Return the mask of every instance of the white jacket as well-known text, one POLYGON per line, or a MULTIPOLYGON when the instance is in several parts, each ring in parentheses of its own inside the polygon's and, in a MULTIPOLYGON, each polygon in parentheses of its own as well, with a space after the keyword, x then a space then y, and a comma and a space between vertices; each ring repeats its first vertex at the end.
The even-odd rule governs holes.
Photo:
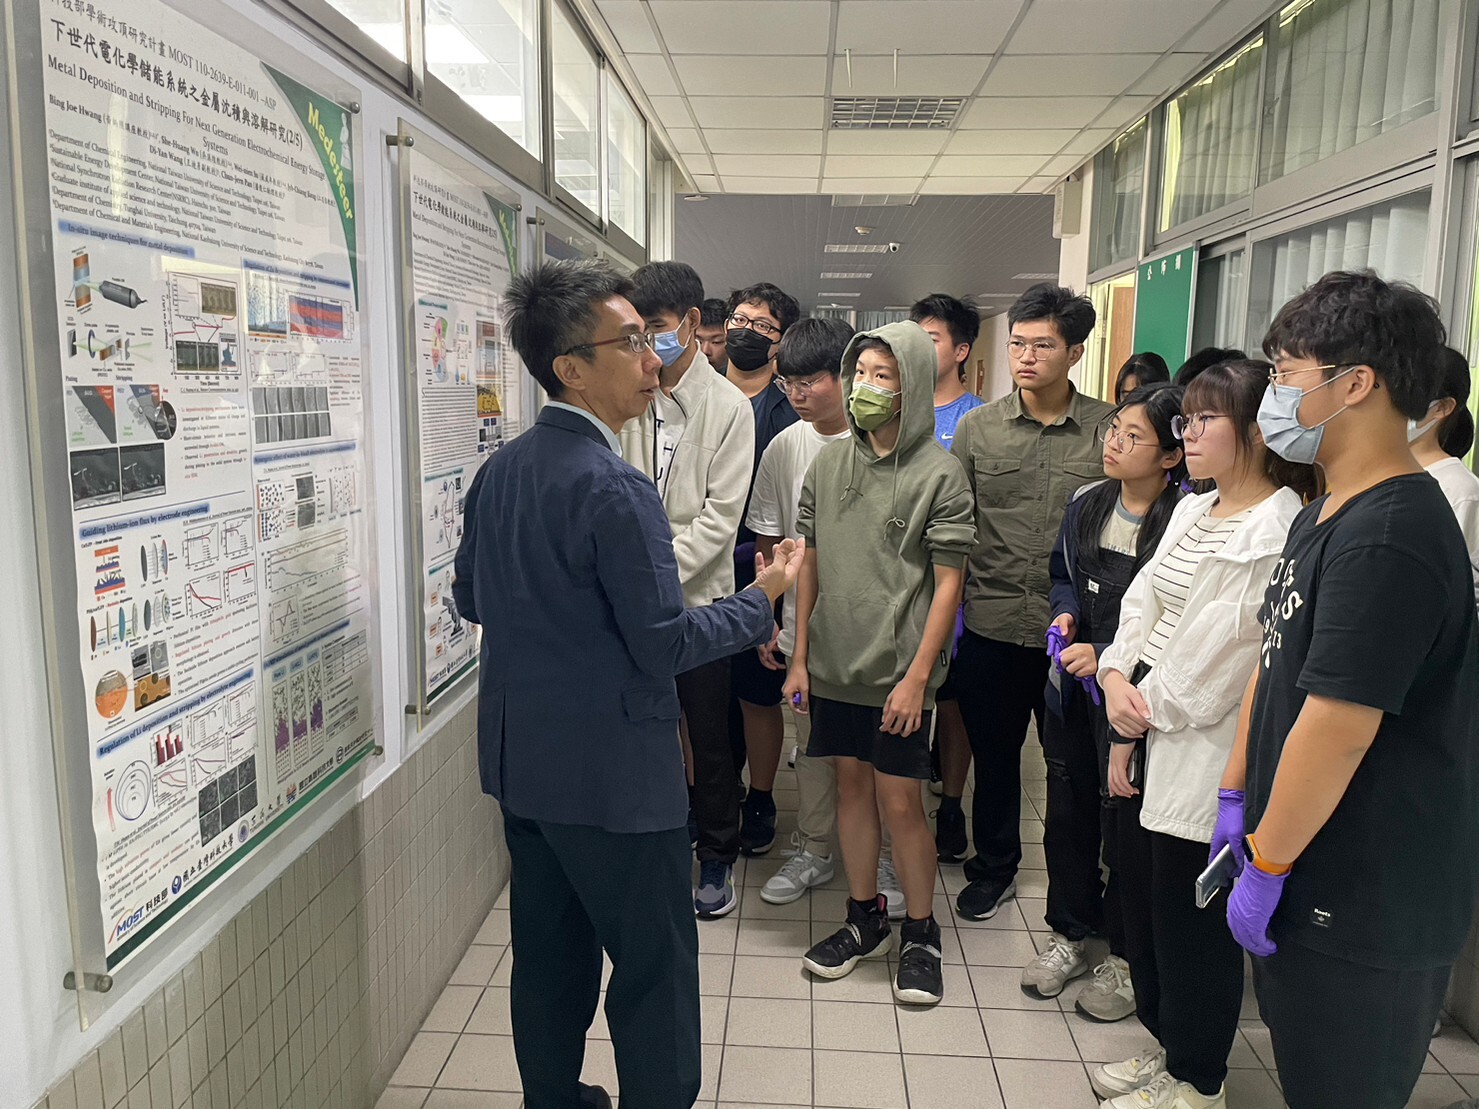
MULTIPOLYGON (((662 499, 674 536, 673 542, 686 606, 698 607, 735 592, 733 552, 749 490, 754 464, 755 424, 753 407, 740 389, 714 370, 700 349, 672 392, 672 398, 685 413, 685 426, 670 461, 662 499)), ((652 407, 625 425, 619 435, 623 459, 654 479, 655 424, 652 407)))
MULTIPOLYGON (((1155 665, 1138 687, 1150 711, 1141 825, 1148 829, 1194 841, 1210 842, 1216 818, 1218 789, 1233 745, 1241 699, 1259 653, 1262 633, 1259 613, 1293 521, 1302 506, 1299 496, 1285 487, 1255 507, 1219 552, 1202 558, 1194 573, 1185 611, 1155 665)), ((1163 612, 1152 583, 1155 569, 1217 501, 1216 492, 1185 498, 1178 506, 1152 559, 1140 570, 1124 596, 1116 639, 1099 660, 1100 671, 1114 670, 1129 678, 1139 661, 1148 636, 1163 612)))

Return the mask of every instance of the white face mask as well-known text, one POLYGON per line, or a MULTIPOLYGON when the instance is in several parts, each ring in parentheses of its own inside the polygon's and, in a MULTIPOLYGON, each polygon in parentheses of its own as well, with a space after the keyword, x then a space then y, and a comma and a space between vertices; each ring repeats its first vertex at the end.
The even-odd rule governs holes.
MULTIPOLYGON (((1431 428, 1439 422, 1440 417, 1434 417, 1421 424, 1410 418, 1408 422, 1407 439, 1409 444, 1416 442, 1431 428)), ((1429 405, 1428 411, 1430 414, 1439 402, 1435 401, 1429 405)))

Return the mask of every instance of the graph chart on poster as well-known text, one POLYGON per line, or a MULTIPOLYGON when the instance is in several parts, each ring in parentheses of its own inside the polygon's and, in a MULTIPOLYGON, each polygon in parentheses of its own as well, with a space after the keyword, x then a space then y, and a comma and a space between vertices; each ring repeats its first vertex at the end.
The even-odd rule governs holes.
POLYGON ((81 656, 75 663, 87 695, 87 746, 104 952, 112 969, 375 744, 368 591, 372 573, 365 489, 364 396, 353 116, 350 110, 159 0, 41 0, 41 18, 51 236, 60 364, 38 371, 54 375, 65 413, 67 471, 42 478, 70 502, 81 656))

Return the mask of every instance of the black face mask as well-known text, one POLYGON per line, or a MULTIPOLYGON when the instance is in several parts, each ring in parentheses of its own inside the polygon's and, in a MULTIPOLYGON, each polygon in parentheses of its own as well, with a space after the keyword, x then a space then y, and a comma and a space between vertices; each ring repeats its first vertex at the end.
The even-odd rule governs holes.
POLYGON ((749 328, 731 328, 726 331, 726 351, 729 361, 742 372, 755 372, 771 361, 772 341, 749 328))

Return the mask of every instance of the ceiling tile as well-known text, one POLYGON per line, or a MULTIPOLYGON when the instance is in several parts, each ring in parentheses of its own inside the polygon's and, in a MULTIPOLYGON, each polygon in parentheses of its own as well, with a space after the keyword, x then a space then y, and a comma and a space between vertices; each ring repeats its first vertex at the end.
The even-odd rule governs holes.
POLYGON ((770 56, 780 54, 826 55, 831 19, 831 4, 826 0, 746 0, 745 4, 705 3, 700 11, 692 0, 652 0, 650 7, 668 51, 674 54, 736 54, 770 56))
POLYGON ((823 97, 774 97, 723 96, 719 97, 696 97, 690 102, 700 128, 753 128, 760 127, 820 130, 823 125, 825 101, 823 97))
POLYGON ((1203 53, 1175 53, 1164 56, 1145 74, 1126 91, 1156 96, 1176 90, 1197 73, 1206 59, 1203 53))
POLYGON ((666 59, 659 55, 630 55, 625 60, 631 67, 638 84, 649 97, 660 96, 681 96, 681 91, 673 77, 666 59))
POLYGON ((817 190, 816 181, 800 178, 747 177, 727 176, 723 178, 725 192, 743 194, 747 193, 770 194, 815 194, 817 190))
POLYGON ((1107 108, 1102 117, 1094 121, 1097 127, 1109 127, 1118 134, 1144 116, 1155 101, 1153 97, 1122 97, 1115 101, 1107 108))
POLYGON ((1114 138, 1116 133, 1113 128, 1086 128, 1078 133, 1063 149, 1062 153, 1082 157, 1093 154, 1106 145, 1114 138))
POLYGON ((754 98, 796 95, 823 95, 826 84, 826 59, 821 57, 737 57, 706 55, 683 55, 674 57, 673 61, 686 92, 692 96, 721 96, 743 89, 754 98))
POLYGON ((699 131, 690 127, 671 127, 666 129, 676 154, 700 155, 705 152, 703 137, 699 131))
POLYGON ((762 177, 806 177, 815 178, 819 175, 821 159, 815 155, 777 155, 755 154, 748 155, 716 154, 714 160, 719 174, 726 178, 732 174, 736 175, 762 177))
POLYGON ((949 136, 949 132, 942 130, 913 131, 899 130, 874 131, 845 129, 828 131, 827 154, 879 154, 883 155, 934 154, 940 152, 949 136))
POLYGON ((933 155, 895 156, 877 155, 833 155, 829 146, 825 174, 830 177, 897 177, 918 176, 928 172, 935 159, 933 155))
POLYGON ((823 178, 822 191, 841 195, 882 194, 911 195, 919 189, 922 179, 916 175, 895 178, 875 177, 841 177, 831 176, 823 178))
POLYGON ((1282 5, 1283 0, 1273 3, 1268 0, 1224 0, 1223 4, 1181 44, 1182 49, 1203 51, 1208 53, 1219 54, 1235 45, 1282 5))
POLYGON ((1036 155, 1004 156, 953 156, 947 155, 940 158, 933 174, 945 176, 963 176, 973 174, 989 176, 1014 176, 1023 177, 1037 172, 1047 159, 1036 155))
POLYGON ((1107 15, 1105 0, 1034 0, 1008 46, 1006 53, 1038 53, 1048 50, 1067 53, 1154 51, 1158 54, 1170 48, 1203 17, 1209 5, 1185 0, 1114 0, 1112 18, 1107 15))
POLYGON ((1044 194, 1051 193, 1061 181, 1061 177, 1035 177, 1028 180, 1022 188, 1023 193, 1044 194))
POLYGON ((976 90, 990 60, 990 55, 917 55, 901 54, 898 65, 898 76, 895 82, 893 55, 861 55, 854 51, 851 60, 851 80, 849 76, 848 59, 842 55, 834 55, 832 70, 832 93, 841 96, 908 96, 919 95, 966 96, 976 90))
POLYGON ((1067 175, 1080 166, 1084 160, 1083 156, 1075 155, 1065 155, 1050 159, 1038 169, 1037 174, 1058 178, 1067 175))
POLYGON ((656 37, 640 0, 597 0, 597 8, 626 54, 659 54, 663 51, 656 37))
POLYGON ((983 88, 983 96, 1083 95, 1118 95, 1143 76, 1158 58, 1153 54, 1043 54, 1005 56, 999 60, 983 88))
POLYGON ((679 127, 692 127, 692 121, 688 109, 687 101, 682 96, 650 96, 649 99, 654 109, 664 124, 679 127))
POLYGON ((1074 129, 1004 130, 957 131, 944 148, 945 153, 955 155, 987 154, 1002 155, 1052 155, 1057 153, 1080 133, 1074 129))
POLYGON ((897 0, 840 0, 836 51, 889 53, 896 49, 905 54, 936 54, 940 53, 987 54, 996 52, 1020 7, 1020 0, 908 0, 906 16, 897 0))
POLYGON ((968 107, 962 118, 961 127, 967 129, 1076 128, 1085 126, 1103 110, 1107 99, 1092 97, 981 97, 968 107))
POLYGON ((697 174, 692 179, 695 187, 703 191, 719 191, 719 181, 716 176, 697 174))
POLYGON ((808 154, 819 155, 822 151, 823 133, 819 130, 733 129, 708 129, 703 133, 710 149, 717 154, 808 154))
POLYGON ((923 181, 920 192, 926 195, 984 195, 1013 193, 1024 183, 1024 177, 989 177, 979 176, 957 177, 932 176, 923 181))

